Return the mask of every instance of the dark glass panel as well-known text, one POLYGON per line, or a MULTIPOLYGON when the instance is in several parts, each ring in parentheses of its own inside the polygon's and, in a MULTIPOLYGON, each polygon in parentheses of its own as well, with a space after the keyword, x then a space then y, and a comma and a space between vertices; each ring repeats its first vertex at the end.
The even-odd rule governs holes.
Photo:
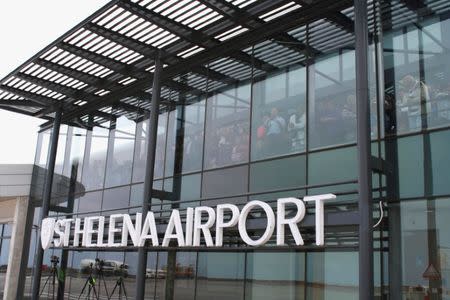
POLYGON ((303 186, 306 184, 306 160, 304 155, 300 156, 292 157, 281 159, 273 160, 265 162, 253 163, 250 168, 250 192, 257 192, 288 188, 293 188, 303 186))
POLYGON ((203 176, 202 191, 202 198, 236 195, 242 194, 247 192, 248 178, 248 166, 241 166, 214 171, 204 172, 203 176))
POLYGON ((306 146, 306 137, 305 133, 306 123, 306 68, 293 67, 283 72, 268 75, 257 80, 253 85, 252 118, 252 160, 292 153, 304 151, 306 146))
POLYGON ((448 178, 450 177, 449 171, 450 169, 450 142, 450 131, 444 131, 442 132, 436 132, 430 134, 431 153, 431 160, 432 164, 431 166, 433 182, 432 189, 432 194, 437 195, 450 194, 450 187, 448 178))
POLYGON ((411 197, 424 195, 424 180, 423 137, 421 136, 413 136, 411 137, 400 138, 398 141, 398 167, 399 176, 398 180, 400 196, 403 197, 411 197))
POLYGON ((210 299, 225 300, 231 299, 236 300, 243 299, 244 293, 244 285, 245 253, 232 253, 210 252, 199 252, 198 256, 197 283, 197 287, 196 300, 208 300, 210 299))
MULTIPOLYGON (((102 197, 102 192, 100 191, 98 192, 93 192, 87 193, 77 199, 79 203, 78 210, 79 213, 89 213, 91 212, 98 211, 101 209, 102 197)), ((96 216, 99 213, 95 213, 96 216)), ((85 214, 84 214, 83 217, 87 215, 85 214)))
POLYGON ((308 181, 309 185, 323 184, 328 183, 339 182, 349 180, 353 180, 357 178, 357 153, 355 147, 350 147, 348 148, 344 148, 317 152, 309 154, 308 171, 308 181))
POLYGON ((105 187, 109 187, 127 184, 131 183, 132 167, 136 122, 130 120, 124 116, 118 118, 112 126, 110 133, 108 145, 108 154, 106 172, 105 187))
POLYGON ((247 254, 246 273, 245 299, 281 299, 289 300, 304 299, 305 281, 305 277, 304 273, 305 267, 305 255, 302 253, 271 253, 255 252, 247 254))
POLYGON ((205 144, 205 168, 211 168, 240 163, 248 161, 249 151, 249 133, 250 103, 250 84, 237 85, 215 93, 207 101, 207 112, 205 144))
POLYGON ((115 209, 126 208, 129 206, 130 191, 130 186, 127 186, 123 187, 115 188, 104 190, 102 206, 102 209, 105 210, 115 209))

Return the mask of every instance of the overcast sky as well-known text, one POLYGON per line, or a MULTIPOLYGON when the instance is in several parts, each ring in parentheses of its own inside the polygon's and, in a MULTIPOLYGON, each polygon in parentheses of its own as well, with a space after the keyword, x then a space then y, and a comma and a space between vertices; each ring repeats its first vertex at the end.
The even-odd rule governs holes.
MULTIPOLYGON (((14 1, 0 1, 0 34, 2 42, 0 61, 0 79, 5 76, 40 50, 63 34, 108 2, 108 0, 14 0, 14 1)), ((38 126, 46 121, 5 111, 0 109, 0 164, 9 163, 33 163, 34 157, 38 126)))

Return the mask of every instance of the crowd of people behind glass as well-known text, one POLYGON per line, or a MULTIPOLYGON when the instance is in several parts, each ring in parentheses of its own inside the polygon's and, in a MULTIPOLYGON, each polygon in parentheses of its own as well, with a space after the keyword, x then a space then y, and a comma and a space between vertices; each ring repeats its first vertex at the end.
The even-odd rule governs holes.
MULTIPOLYGON (((311 149, 334 145, 356 142, 356 98, 353 91, 320 98, 315 101, 314 106, 309 108, 309 120, 307 125, 306 101, 300 96, 296 97, 295 101, 283 99, 255 108, 253 113, 252 144, 250 146, 250 124, 248 116, 239 117, 239 115, 226 122, 215 121, 213 125, 207 126, 204 165, 206 169, 247 162, 250 148, 252 153, 251 159, 254 160, 306 151, 306 127, 310 126, 309 143, 311 149)), ((417 131, 431 127, 450 123, 450 82, 431 85, 408 73, 395 83, 394 89, 387 89, 384 96, 384 130, 388 133, 404 133, 417 131)), ((183 155, 183 172, 200 170, 202 166, 204 134, 203 124, 185 128, 183 146, 176 151, 183 155)), ((113 158, 108 167, 118 182, 109 182, 109 186, 130 182, 121 176, 130 177, 132 162, 127 160, 120 163, 113 158)), ((92 165, 87 171, 90 175, 92 188, 101 188, 103 181, 103 162, 94 158, 92 165), (98 182, 91 181, 96 178, 98 182)), ((375 138, 377 127, 377 104, 375 97, 371 97, 371 136, 375 138)), ((156 177, 161 177, 165 158, 163 148, 156 153, 156 177)), ((167 151, 175 151, 175 145, 169 143, 167 151)), ((158 139, 165 140, 165 136, 159 134, 158 139)))

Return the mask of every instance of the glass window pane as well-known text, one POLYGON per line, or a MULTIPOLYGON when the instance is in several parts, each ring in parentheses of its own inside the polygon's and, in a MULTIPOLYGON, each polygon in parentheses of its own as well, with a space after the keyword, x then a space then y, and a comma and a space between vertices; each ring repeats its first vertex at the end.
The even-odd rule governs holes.
POLYGON ((211 168, 240 163, 248 161, 249 149, 249 128, 250 106, 250 84, 237 85, 215 93, 207 100, 207 114, 205 144, 205 168, 211 168))
POLYGON ((304 287, 305 277, 304 273, 305 267, 305 255, 302 253, 262 253, 256 252, 247 254, 246 271, 246 276, 245 299, 252 299, 256 300, 265 299, 280 299, 287 300, 304 299, 304 287))
POLYGON ((226 253, 221 252, 213 253, 201 252, 198 254, 197 287, 196 300, 203 300, 215 299, 220 300, 227 300, 231 299, 236 300, 243 299, 244 293, 244 277, 245 253, 226 253))
POLYGON ((357 178, 357 153, 355 147, 345 148, 318 152, 309 154, 308 173, 308 184, 311 185, 329 183, 346 181, 347 180, 353 180, 357 178))
MULTIPOLYGON (((450 124, 449 69, 449 54, 445 47, 450 31, 450 22, 447 17, 439 18, 434 12, 427 17, 428 12, 423 14, 420 20, 407 20, 402 27, 389 30, 386 28, 383 34, 385 70, 385 88, 388 95, 394 99, 392 105, 397 121, 393 125, 397 133, 417 132, 424 129, 442 126, 450 124)), ((384 22, 390 22, 387 18, 384 22)), ((383 14, 384 19, 388 16, 383 14)), ((442 8, 437 13, 442 12, 442 8)))
POLYGON ((103 196, 102 209, 105 210, 124 208, 127 208, 129 205, 130 189, 129 185, 124 187, 114 188, 105 190, 103 196))
MULTIPOLYGON (((134 158, 133 169, 133 182, 143 182, 144 180, 146 163, 147 153, 147 142, 148 119, 147 120, 137 123, 136 130, 136 137, 134 158)), ((165 147, 167 119, 168 113, 164 113, 159 115, 158 122, 157 135, 155 164, 154 173, 154 178, 161 178, 163 175, 165 147)))
POLYGON ((309 112, 310 117, 309 128, 310 149, 354 142, 356 139, 356 108, 355 85, 355 75, 354 63, 344 64, 347 61, 354 61, 354 51, 348 51, 343 53, 333 53, 316 60, 314 64, 310 67, 310 87, 309 112), (342 74, 346 74, 345 78, 342 74))
POLYGON ((117 119, 110 132, 108 147, 108 154, 106 172, 105 187, 109 187, 127 184, 129 184, 131 180, 132 165, 135 134, 136 123, 133 121, 128 119, 124 116, 117 119))
POLYGON ((413 136, 399 139, 398 142, 398 155, 399 189, 401 197, 407 197, 422 196, 424 193, 424 171, 423 162, 424 164, 423 155, 423 136, 413 136))
POLYGON ((307 279, 308 283, 306 299, 340 300, 359 299, 358 290, 358 283, 359 279, 358 270, 358 252, 312 252, 307 254, 307 279))
POLYGON ((195 275, 197 259, 197 252, 181 252, 169 251, 171 252, 160 253, 158 257, 158 268, 156 274, 157 281, 156 284, 156 299, 192 300, 194 300, 195 294, 195 275))
MULTIPOLYGON (((102 192, 100 191, 98 192, 93 192, 87 193, 77 199, 78 203, 78 211, 80 213, 88 213, 98 211, 101 209, 102 197, 102 192)), ((98 213, 94 213, 94 215, 98 215, 98 213)), ((86 214, 84 214, 82 217, 86 216, 86 214)), ((75 210, 76 208, 77 206, 75 206, 75 210)))
POLYGON ((229 168, 221 170, 206 172, 203 174, 202 193, 202 198, 236 195, 242 194, 247 192, 248 176, 248 166, 241 166, 239 167, 229 168))
POLYGON ((273 160, 265 162, 253 163, 250 169, 250 192, 257 192, 273 190, 287 188, 285 189, 304 186, 306 183, 306 160, 304 155, 288 158, 273 160))
POLYGON ((293 68, 284 72, 268 75, 264 78, 258 79, 253 85, 252 114, 252 160, 304 151, 306 143, 305 139, 306 117, 306 68, 293 68))
POLYGON ((104 128, 95 126, 92 130, 87 131, 86 152, 86 156, 84 160, 83 172, 82 177, 82 181, 83 185, 87 191, 92 190, 99 189, 103 187, 105 175, 106 159, 108 144, 109 131, 104 128))
POLYGON ((188 105, 179 105, 176 110, 170 112, 169 117, 166 157, 165 174, 166 177, 176 174, 200 170, 202 166, 203 141, 205 110, 205 100, 188 105))
POLYGON ((178 204, 180 208, 190 207, 194 207, 198 205, 200 197, 201 174, 194 174, 192 175, 178 176, 164 180, 164 190, 168 192, 173 193, 174 200, 179 200, 183 201, 196 200, 192 202, 178 204))

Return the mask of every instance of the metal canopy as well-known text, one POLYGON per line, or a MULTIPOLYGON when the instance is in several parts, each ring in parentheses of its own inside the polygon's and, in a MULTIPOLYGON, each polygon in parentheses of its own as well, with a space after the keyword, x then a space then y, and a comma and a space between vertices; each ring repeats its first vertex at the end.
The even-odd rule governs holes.
MULTIPOLYGON (((300 65, 322 53, 354 44, 353 1, 313 0, 186 0, 182 1, 146 0, 113 0, 37 54, 0 81, 0 108, 49 120, 43 127, 51 124, 55 111, 59 109, 63 111, 62 123, 88 127, 123 115, 138 120, 149 111, 151 95, 149 84, 153 80, 154 60, 156 53, 160 50, 163 63, 161 101, 162 109, 174 107, 180 92, 188 99, 206 93, 206 84, 201 83, 208 77, 208 93, 238 81, 250 79, 249 69, 254 68, 254 74, 262 74, 279 70, 294 60, 300 65), (310 33, 307 41, 306 24, 310 33), (252 53, 253 45, 258 50, 252 53), (189 80, 183 80, 188 75, 189 80)), ((399 16, 399 20, 414 17, 424 10, 424 5, 411 5, 411 1, 398 1, 397 5, 406 17, 399 16)))

